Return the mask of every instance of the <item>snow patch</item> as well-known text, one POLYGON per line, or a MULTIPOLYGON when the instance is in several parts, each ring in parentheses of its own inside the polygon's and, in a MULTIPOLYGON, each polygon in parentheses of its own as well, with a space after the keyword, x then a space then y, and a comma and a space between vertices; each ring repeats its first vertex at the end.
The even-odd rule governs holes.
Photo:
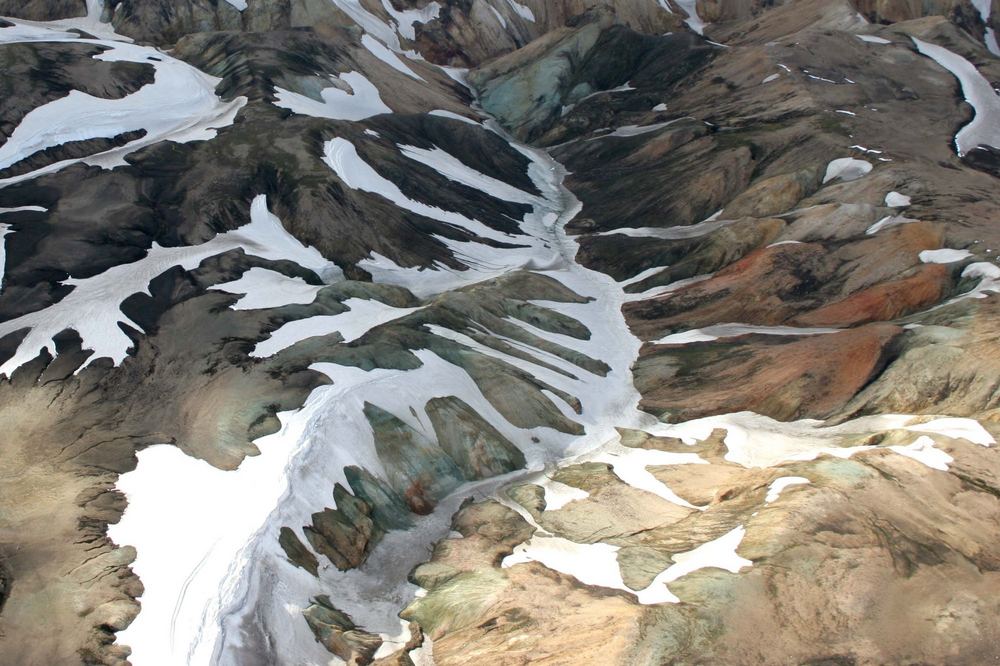
POLYGON ((680 345, 698 342, 714 341, 719 339, 753 334, 760 335, 787 336, 805 336, 837 333, 841 329, 829 328, 804 328, 788 326, 764 326, 733 323, 715 325, 671 334, 650 343, 657 345, 680 345))
POLYGON ((290 277, 269 269, 254 267, 244 273, 239 279, 210 287, 209 289, 244 295, 230 307, 234 310, 248 310, 272 308, 295 304, 309 304, 313 302, 318 292, 327 285, 311 285, 299 277, 290 277))
POLYGON ((771 503, 777 501, 784 490, 791 486, 809 484, 810 480, 804 477, 789 476, 779 478, 772 482, 769 486, 768 492, 765 498, 765 503, 771 503))
POLYGON ((145 134, 121 147, 109 149, 93 155, 63 160, 22 175, 0 180, 0 185, 15 183, 80 162, 111 168, 125 164, 123 157, 139 148, 166 140, 182 143, 213 138, 218 129, 232 124, 236 114, 248 101, 244 96, 225 102, 215 95, 215 89, 221 80, 210 76, 181 61, 153 48, 117 41, 98 39, 79 39, 77 34, 42 28, 16 23, 13 28, 0 29, 0 44, 27 41, 64 41, 101 46, 109 49, 92 57, 107 62, 124 61, 149 65, 155 69, 154 81, 119 99, 103 99, 74 89, 66 96, 35 108, 24 117, 0 149, 0 169, 8 167, 38 152, 70 142, 102 138, 109 139, 130 132, 143 130, 145 134))
POLYGON ((823 181, 823 183, 827 183, 835 179, 839 179, 846 182, 856 180, 868 174, 873 168, 872 164, 864 160, 847 157, 833 160, 828 165, 823 181))
POLYGON ((945 264, 954 263, 963 260, 973 255, 967 250, 941 248, 943 249, 921 251, 919 254, 920 261, 924 263, 945 264))
POLYGON ((323 89, 320 94, 323 100, 319 102, 309 97, 276 86, 274 104, 279 107, 288 109, 298 114, 337 120, 357 121, 385 113, 392 113, 392 109, 383 102, 376 87, 361 73, 352 71, 339 75, 339 80, 347 84, 352 92, 333 86, 323 89))
POLYGON ((885 205, 894 208, 901 208, 910 206, 912 202, 910 197, 895 191, 892 191, 887 194, 885 198, 885 205))
POLYGON ((137 292, 149 294, 149 283, 172 267, 179 266, 190 272, 206 259, 231 250, 242 249, 248 254, 271 260, 291 260, 327 279, 340 271, 314 248, 305 246, 287 232, 278 219, 267 210, 265 197, 259 194, 252 203, 250 223, 233 231, 224 233, 203 244, 186 247, 163 247, 154 243, 144 258, 132 263, 119 265, 89 278, 69 278, 61 283, 74 288, 61 300, 40 310, 0 323, 0 338, 21 329, 29 329, 14 355, 0 367, 0 375, 10 376, 12 372, 46 350, 54 357, 56 353, 54 337, 63 330, 73 329, 81 336, 83 348, 94 352, 79 369, 81 370, 99 358, 110 358, 116 366, 126 358, 133 343, 122 326, 142 332, 142 328, 122 312, 121 303, 137 292))
POLYGON ((704 35, 706 24, 699 15, 697 9, 697 0, 675 0, 688 17, 685 22, 691 30, 700 35, 704 35))
POLYGON ((901 455, 914 459, 928 467, 942 471, 948 471, 948 464, 954 460, 949 454, 936 448, 934 440, 926 435, 922 435, 910 445, 904 446, 892 446, 888 448, 901 455))
POLYGON ((708 542, 690 551, 673 556, 674 564, 655 578, 649 587, 637 594, 639 602, 645 604, 674 603, 680 600, 669 591, 666 585, 698 570, 710 568, 722 569, 735 574, 740 572, 743 568, 752 566, 752 561, 739 556, 736 552, 746 533, 744 526, 738 526, 723 536, 708 542))
POLYGON ((655 578, 647 588, 637 591, 625 586, 617 557, 620 547, 604 543, 580 544, 561 537, 551 535, 541 528, 525 510, 514 502, 501 500, 506 505, 516 511, 537 530, 532 538, 516 547, 500 564, 503 569, 530 562, 537 562, 548 568, 573 577, 585 585, 621 590, 635 595, 638 602, 644 605, 680 602, 669 590, 666 585, 700 569, 717 568, 737 573, 747 566, 752 566, 752 562, 737 555, 736 551, 745 534, 745 527, 739 526, 721 537, 705 543, 690 551, 676 554, 672 557, 674 563, 655 578))
POLYGON ((547 478, 540 484, 544 491, 545 511, 555 511, 562 508, 571 502, 581 500, 587 499, 590 495, 587 491, 547 478))
POLYGON ((974 65, 963 57, 937 45, 912 37, 919 52, 932 59, 955 76, 960 82, 965 99, 976 111, 973 120, 960 130, 955 138, 956 151, 960 157, 981 145, 985 145, 1000 149, 1000 98, 988 80, 980 74, 974 65))
POLYGON ((415 39, 414 23, 425 23, 437 17, 440 11, 440 5, 436 2, 428 3, 423 9, 396 10, 389 0, 382 0, 381 4, 383 9, 390 18, 388 23, 378 16, 369 11, 362 5, 361 0, 332 0, 333 4, 352 19, 359 27, 393 51, 419 57, 416 53, 404 51, 400 43, 400 36, 410 40, 415 39))

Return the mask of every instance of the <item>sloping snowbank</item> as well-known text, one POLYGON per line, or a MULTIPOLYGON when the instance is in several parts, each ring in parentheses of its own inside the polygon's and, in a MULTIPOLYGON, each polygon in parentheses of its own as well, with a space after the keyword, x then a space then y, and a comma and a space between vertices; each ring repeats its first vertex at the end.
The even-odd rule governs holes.
POLYGON ((232 124, 236 114, 248 101, 244 96, 225 103, 214 91, 220 81, 154 48, 108 39, 81 39, 78 35, 40 24, 16 21, 12 27, 0 28, 0 44, 28 41, 68 41, 105 47, 106 51, 94 56, 95 60, 141 63, 155 68, 155 81, 120 99, 103 99, 74 89, 65 97, 49 102, 29 112, 0 147, 0 170, 38 152, 73 141, 115 137, 128 132, 143 130, 145 135, 123 146, 85 157, 68 159, 18 176, 0 180, 0 185, 21 181, 79 162, 99 165, 108 168, 125 164, 123 156, 140 148, 164 140, 180 143, 213 138, 218 129, 232 124))
POLYGON ((315 272, 321 277, 339 274, 339 270, 314 248, 303 245, 286 231, 279 220, 267 210, 265 197, 261 194, 252 202, 250 223, 233 231, 221 234, 203 244, 184 247, 163 247, 154 243, 144 258, 132 263, 118 265, 90 278, 70 278, 61 283, 75 288, 61 300, 43 309, 0 323, 0 337, 27 328, 29 332, 10 359, 0 366, 0 376, 9 374, 45 350, 56 356, 55 336, 66 329, 76 330, 82 340, 82 348, 94 351, 80 369, 99 358, 110 358, 116 366, 125 359, 133 343, 121 328, 124 324, 142 333, 142 328, 122 312, 121 305, 128 297, 138 293, 149 294, 149 282, 176 265, 191 271, 207 258, 240 248, 248 254, 271 260, 289 260, 315 272))
POLYGON ((965 99, 975 110, 975 116, 972 121, 960 130, 954 139, 958 154, 962 156, 981 145, 986 145, 1000 149, 1000 98, 987 79, 981 75, 974 65, 963 57, 940 46, 926 42, 915 37, 913 40, 919 52, 932 59, 955 76, 960 83, 965 99))

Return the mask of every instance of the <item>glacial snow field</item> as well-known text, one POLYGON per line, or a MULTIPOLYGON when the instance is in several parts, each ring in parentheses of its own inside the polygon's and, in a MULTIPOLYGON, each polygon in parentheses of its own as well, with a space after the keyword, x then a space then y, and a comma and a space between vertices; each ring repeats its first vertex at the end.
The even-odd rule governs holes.
POLYGON ((408 664, 859 663, 989 663, 1000 644, 1000 503, 997 410, 1000 226, 997 17, 982 1, 888 11, 850 0, 761 3, 679 1, 325 0, 292 6, 267 0, 0 3, 0 416, 5 424, 0 482, 0 664, 408 664))

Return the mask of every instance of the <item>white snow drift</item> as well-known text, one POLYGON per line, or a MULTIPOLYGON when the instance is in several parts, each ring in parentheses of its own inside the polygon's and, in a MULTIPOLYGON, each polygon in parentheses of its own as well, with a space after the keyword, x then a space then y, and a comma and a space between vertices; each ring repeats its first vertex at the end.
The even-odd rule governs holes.
POLYGON ((115 266, 93 277, 65 280, 63 284, 74 287, 72 291, 59 301, 40 310, 0 323, 0 337, 24 329, 29 330, 13 356, 0 367, 0 376, 7 376, 45 350, 56 356, 54 337, 63 330, 73 329, 81 336, 83 349, 94 351, 81 368, 99 358, 110 358, 116 366, 125 359, 133 343, 121 326, 126 325, 137 331, 143 330, 122 312, 121 305, 129 296, 140 293, 149 294, 149 282, 176 265, 191 271, 206 259, 237 248, 264 259, 293 261, 325 278, 340 272, 314 248, 305 246, 287 232, 278 219, 267 210, 265 196, 255 197, 252 205, 250 223, 236 230, 224 233, 201 245, 185 247, 163 247, 154 243, 144 258, 132 263, 115 266))
POLYGON ((216 96, 215 89, 220 80, 153 48, 107 39, 80 39, 77 34, 18 23, 11 28, 0 29, 0 44, 24 41, 70 41, 104 47, 105 51, 95 56, 95 60, 136 62, 155 68, 155 81, 120 99, 103 99, 74 89, 66 96, 37 107, 26 115, 5 143, 0 146, 0 169, 8 167, 38 152, 70 142, 101 138, 110 139, 129 132, 144 131, 144 135, 122 146, 81 158, 71 158, 23 175, 0 180, 0 185, 20 181, 82 161, 107 167, 124 164, 123 156, 142 147, 164 140, 179 142, 210 139, 216 135, 216 130, 231 124, 236 114, 246 103, 246 97, 238 97, 227 103, 216 96))
POLYGON ((975 109, 975 118, 960 130, 954 139, 958 154, 962 156, 981 145, 986 145, 1000 150, 1000 98, 988 80, 965 58, 943 47, 912 37, 914 42, 921 53, 931 58, 957 78, 961 85, 965 100, 975 109))
POLYGON ((392 111, 382 100, 377 87, 359 72, 347 72, 332 80, 333 86, 321 90, 322 103, 304 95, 275 86, 275 105, 303 115, 339 120, 356 121, 392 111), (341 89, 345 85, 349 90, 341 89))

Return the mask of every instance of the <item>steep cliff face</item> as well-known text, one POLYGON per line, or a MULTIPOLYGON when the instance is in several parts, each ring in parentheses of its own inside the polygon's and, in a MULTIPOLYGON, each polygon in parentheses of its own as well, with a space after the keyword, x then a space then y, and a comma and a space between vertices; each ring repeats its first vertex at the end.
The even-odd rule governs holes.
POLYGON ((711 0, 132 0, 0 3, 0 455, 0 664, 351 664, 984 663, 997 658, 1000 543, 1000 305, 1000 106, 995 3, 711 0))

